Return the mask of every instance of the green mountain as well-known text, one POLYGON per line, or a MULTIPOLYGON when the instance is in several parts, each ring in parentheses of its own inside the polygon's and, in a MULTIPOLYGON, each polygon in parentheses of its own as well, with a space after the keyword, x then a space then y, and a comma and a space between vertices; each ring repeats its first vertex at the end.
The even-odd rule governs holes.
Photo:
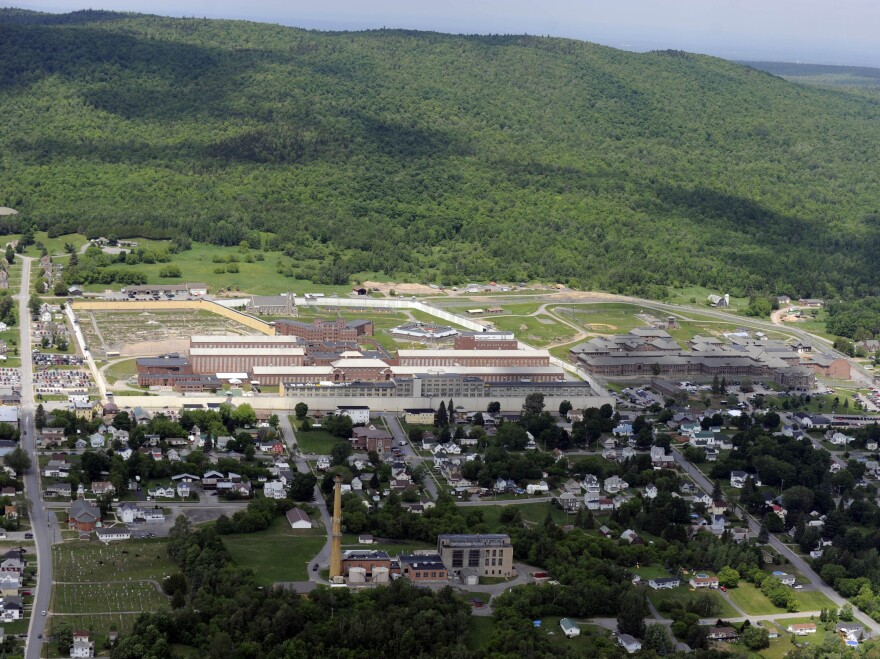
POLYGON ((880 216, 876 180, 880 165, 880 103, 877 99, 797 85, 758 70, 718 59, 677 52, 637 54, 570 40, 522 36, 462 36, 400 31, 325 33, 253 23, 92 12, 56 16, 4 9, 0 16, 0 203, 23 211, 0 231, 28 221, 55 234, 78 230, 94 235, 169 237, 184 233, 197 240, 231 245, 249 239, 298 260, 322 261, 318 279, 340 282, 353 273, 374 272, 451 284, 473 279, 566 281, 575 285, 662 296, 668 286, 703 285, 735 294, 760 292, 819 295, 880 293, 880 216))

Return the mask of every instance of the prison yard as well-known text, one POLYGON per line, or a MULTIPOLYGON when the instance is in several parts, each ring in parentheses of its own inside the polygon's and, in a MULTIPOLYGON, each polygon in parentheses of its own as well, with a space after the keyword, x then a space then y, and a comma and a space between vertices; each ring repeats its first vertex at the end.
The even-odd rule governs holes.
POLYGON ((244 334, 249 332, 248 328, 228 318, 203 310, 181 310, 177 311, 138 311, 128 312, 106 311, 77 311, 76 316, 89 349, 96 358, 106 358, 107 354, 115 352, 121 355, 155 355, 165 352, 186 350, 191 334, 244 334))

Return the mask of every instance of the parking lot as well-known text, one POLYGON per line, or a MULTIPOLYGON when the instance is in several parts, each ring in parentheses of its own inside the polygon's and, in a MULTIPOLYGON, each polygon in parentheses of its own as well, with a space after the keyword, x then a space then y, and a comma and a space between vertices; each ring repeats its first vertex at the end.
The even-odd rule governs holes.
POLYGON ((86 391, 93 386, 92 380, 88 372, 83 370, 63 370, 48 368, 34 371, 34 389, 36 394, 62 394, 74 391, 79 392, 86 391))
POLYGON ((20 379, 21 377, 19 369, 15 368, 0 368, 0 387, 16 389, 20 389, 20 379))

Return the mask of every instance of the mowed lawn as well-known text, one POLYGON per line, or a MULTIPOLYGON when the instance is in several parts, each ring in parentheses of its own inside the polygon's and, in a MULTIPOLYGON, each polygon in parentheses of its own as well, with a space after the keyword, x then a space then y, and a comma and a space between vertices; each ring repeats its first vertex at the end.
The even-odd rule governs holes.
MULTIPOLYGON (((333 445, 343 440, 326 431, 317 428, 316 430, 304 431, 299 430, 295 431, 297 444, 303 454, 329 455, 333 445)), ((291 423, 294 424, 295 417, 291 417, 291 423)))
POLYGON ((739 615, 736 611, 724 598, 720 592, 709 589, 701 591, 692 590, 689 586, 683 585, 677 588, 669 590, 656 590, 652 589, 646 585, 647 594, 649 599, 659 610, 662 603, 669 601, 678 602, 684 605, 689 599, 695 599, 704 593, 708 593, 716 603, 718 607, 718 611, 708 617, 718 617, 722 618, 731 617, 735 617, 739 615))
POLYGON ((254 533, 223 536, 223 542, 236 564, 241 567, 253 570, 259 584, 267 586, 280 581, 304 581, 308 579, 309 564, 323 547, 327 540, 326 531, 322 528, 315 528, 308 530, 292 530, 284 517, 277 517, 267 530, 254 533))
POLYGON ((552 342, 566 341, 575 334, 574 330, 570 327, 561 323, 546 315, 537 316, 499 316, 491 317, 491 321, 498 329, 513 332, 518 339, 537 346, 542 346, 552 342))

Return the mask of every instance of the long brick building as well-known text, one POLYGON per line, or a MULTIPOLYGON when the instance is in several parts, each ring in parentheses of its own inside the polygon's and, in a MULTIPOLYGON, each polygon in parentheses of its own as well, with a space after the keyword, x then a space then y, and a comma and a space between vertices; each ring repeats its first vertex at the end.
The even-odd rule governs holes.
POLYGON ((247 373, 250 368, 257 366, 304 366, 304 350, 300 348, 290 348, 280 349, 273 347, 269 348, 190 348, 190 363, 193 373, 202 374, 231 373, 247 373))
POLYGON ((516 350, 519 345, 512 332, 504 332, 492 331, 490 332, 461 332, 455 339, 453 348, 457 350, 516 350))
POLYGON ((404 367, 550 367, 549 354, 546 350, 446 350, 439 349, 435 350, 399 350, 395 366, 404 367))
POLYGON ((347 321, 340 319, 333 321, 315 320, 311 323, 307 323, 288 319, 283 319, 275 322, 276 335, 296 336, 308 341, 356 341, 359 337, 372 336, 374 330, 372 320, 355 320, 347 321))

